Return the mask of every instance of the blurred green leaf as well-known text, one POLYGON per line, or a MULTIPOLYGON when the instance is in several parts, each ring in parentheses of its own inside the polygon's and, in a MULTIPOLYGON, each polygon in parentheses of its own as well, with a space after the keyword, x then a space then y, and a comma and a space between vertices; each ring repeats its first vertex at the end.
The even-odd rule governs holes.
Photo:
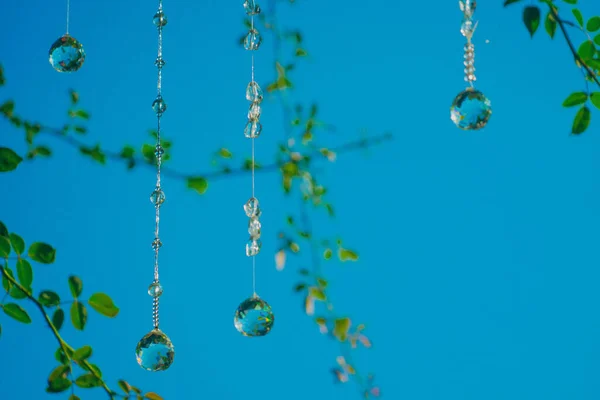
POLYGON ((600 29, 600 16, 595 16, 591 18, 590 18, 587 23, 587 30, 591 32, 594 32, 600 29))
POLYGON ((163 398, 157 394, 152 392, 149 392, 144 395, 145 398, 149 400, 163 400, 163 398))
POLYGON ((359 257, 357 253, 353 251, 348 249, 340 248, 339 251, 339 257, 340 261, 344 262, 347 261, 356 261, 360 258, 359 257))
POLYGON ((88 120, 90 117, 89 113, 87 111, 80 109, 78 110, 70 110, 69 112, 69 116, 72 118, 80 118, 86 120, 88 120))
MULTIPOLYGON (((582 29, 584 26, 584 19, 582 13, 577 9, 575 8, 571 10, 578 23, 582 29)), ((573 2, 572 4, 574 4, 573 2)))
POLYGON ((563 103, 564 108, 565 107, 569 107, 576 106, 582 104, 586 102, 588 97, 587 93, 583 92, 575 92, 568 96, 568 97, 563 103))
POLYGON ((302 283, 299 283, 301 284, 297 284, 294 288, 295 293, 296 292, 300 292, 306 289, 306 284, 302 283))
POLYGON ((331 259, 331 258, 333 254, 332 250, 330 248, 326 248, 324 252, 324 259, 327 260, 331 259))
POLYGON ((32 268, 30 264, 27 260, 23 259, 18 259, 16 264, 16 268, 17 274, 19 281, 23 287, 30 290, 33 280, 33 272, 32 268))
POLYGON ((82 400, 79 397, 74 394, 71 394, 70 398, 69 396, 69 400, 82 400))
POLYGON ((11 99, 0 105, 0 113, 4 114, 5 116, 9 117, 13 116, 15 104, 11 99))
POLYGON ((80 153, 89 157, 103 165, 106 163, 106 156, 104 152, 101 150, 99 143, 93 147, 81 146, 79 150, 80 150, 80 153))
POLYGON ((522 0, 505 0, 504 3, 504 5, 505 7, 511 4, 521 1, 522 0))
POLYGON ((74 105, 78 103, 79 99, 79 95, 76 91, 72 90, 70 90, 70 96, 72 105, 74 105))
POLYGON ((532 38, 539 27, 541 14, 540 9, 536 6, 528 6, 524 8, 523 16, 523 20, 526 27, 532 38))
POLYGON ((580 57, 585 61, 592 59, 593 59, 594 55, 595 55, 596 51, 594 43, 590 40, 585 40, 580 46, 577 52, 580 57))
POLYGON ((6 227, 3 222, 0 221, 0 236, 7 237, 7 238, 9 237, 9 233, 7 228, 6 227))
MULTIPOLYGON (((56 350, 55 355, 55 359, 60 363, 65 365, 69 364, 69 359, 65 354, 62 347, 60 347, 56 350)), ((68 348, 66 348, 67 351, 69 355, 69 357, 72 356, 72 351, 68 348)))
POLYGON ((5 84, 5 80, 3 67, 4 66, 0 65, 0 86, 3 86, 5 84))
POLYGON ((102 383, 97 377, 90 373, 79 376, 75 381, 75 384, 80 387, 83 388, 92 388, 96 387, 101 386, 102 383))
POLYGON ((599 34, 595 36, 594 39, 594 43, 599 46, 600 46, 600 34, 599 34))
POLYGON ((64 322, 65 315, 64 310, 59 308, 54 311, 52 318, 52 323, 57 330, 61 329, 64 322))
POLYGON ((232 155, 231 151, 225 148, 221 148, 218 152, 218 155, 222 158, 227 159, 231 159, 233 155, 232 155))
POLYGON ((572 132, 574 134, 580 134, 586 131, 590 123, 591 117, 591 113, 589 109, 585 106, 583 106, 576 115, 573 125, 572 132))
POLYGON ((68 279, 69 287, 73 297, 77 298, 81 295, 83 288, 83 284, 81 279, 76 276, 70 276, 68 279))
POLYGON ((600 109, 600 92, 593 92, 590 97, 590 99, 592 103, 596 108, 600 109))
POLYGON ((326 301, 327 298, 325 294, 321 288, 317 287, 310 287, 309 290, 309 295, 313 298, 320 301, 326 301))
POLYGON ((18 305, 14 303, 8 303, 3 305, 3 309, 5 314, 20 322, 27 324, 31 323, 32 321, 27 312, 23 308, 18 305))
POLYGON ((14 276, 11 269, 7 267, 2 267, 0 264, 0 268, 3 268, 5 274, 2 273, 2 285, 5 291, 8 293, 11 289, 13 285, 12 284, 5 276, 6 275, 4 274, 9 275, 10 277, 14 279, 14 276))
POLYGON ((333 333, 335 337, 339 339, 341 341, 345 341, 347 338, 348 333, 351 323, 350 319, 348 318, 341 318, 335 320, 333 333))
POLYGON ((73 354, 72 359, 77 362, 80 362, 86 360, 91 357, 92 353, 92 348, 89 346, 83 346, 75 351, 73 354))
POLYGON ((208 182, 205 178, 201 177, 189 177, 187 180, 187 187, 194 190, 201 195, 205 193, 208 187, 208 182))
POLYGON ((306 50, 302 48, 297 48, 296 51, 295 55, 298 57, 306 57, 308 54, 306 50))
POLYGON ((9 295, 13 298, 18 300, 27 298, 27 293, 23 291, 18 287, 16 286, 12 286, 9 292, 9 295))
POLYGON ((57 378, 53 380, 48 382, 48 386, 45 390, 49 393, 59 393, 63 392, 67 390, 71 387, 71 382, 69 379, 63 378, 57 378))
POLYGON ((111 318, 116 316, 119 312, 119 308, 115 306, 111 298, 107 295, 103 293, 94 293, 90 298, 88 302, 91 307, 98 312, 103 315, 111 318))
POLYGON ((50 382, 60 378, 67 378, 68 373, 72 370, 70 365, 61 365, 57 367, 50 373, 50 374, 48 378, 48 382, 50 382))
POLYGON ((11 245, 10 241, 7 237, 1 236, 0 237, 0 257, 4 258, 8 257, 11 251, 11 245))
POLYGON ((60 298, 58 294, 52 291, 51 291, 46 290, 41 292, 38 298, 39 302, 45 306, 49 307, 54 306, 56 306, 60 304, 60 298))
POLYGON ((119 379, 118 384, 122 391, 128 394, 131 392, 131 387, 128 382, 127 382, 124 380, 120 380, 119 379))
POLYGON ((35 242, 29 247, 28 254, 31 259, 37 262, 45 264, 50 264, 54 262, 56 255, 56 251, 53 247, 48 244, 40 242, 35 242))
POLYGON ((25 243, 23 239, 18 235, 14 233, 10 233, 10 241, 15 252, 16 253, 20 255, 24 252, 25 247, 25 243))
POLYGON ((4 147, 0 147, 0 172, 7 172, 15 170, 19 164, 23 161, 23 158, 21 157, 12 150, 4 147))
POLYGON ((87 310, 83 304, 79 301, 75 301, 72 305, 70 314, 72 323, 76 330, 83 330, 87 321, 87 310))
POLYGON ((74 126, 73 128, 74 132, 78 133, 79 134, 86 134, 87 132, 87 128, 82 126, 74 126))
POLYGON ((551 38, 554 38, 557 27, 557 23, 554 18, 554 17, 551 12, 548 12, 548 13, 545 20, 545 27, 546 31, 551 38))

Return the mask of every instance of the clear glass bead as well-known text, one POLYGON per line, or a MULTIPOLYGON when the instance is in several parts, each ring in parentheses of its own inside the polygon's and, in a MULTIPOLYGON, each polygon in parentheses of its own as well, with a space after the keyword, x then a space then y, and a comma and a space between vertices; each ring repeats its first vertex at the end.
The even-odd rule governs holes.
POLYGON ((263 92, 257 82, 253 81, 248 84, 246 91, 246 99, 254 103, 258 103, 262 102, 263 98, 263 92))
POLYGON ((476 26, 471 19, 468 19, 464 20, 461 26, 461 31, 460 29, 461 34, 467 38, 471 38, 473 35, 475 31, 476 26))
POLYGON ((67 34, 66 34, 53 43, 49 51, 49 62, 56 71, 68 73, 78 71, 85 61, 85 53, 82 44, 80 43, 74 38, 67 34))
POLYGON ((259 5, 257 4, 255 0, 246 0, 243 4, 245 10, 248 16, 249 15, 253 15, 260 14, 261 10, 259 5))
POLYGON ((175 352, 173 344, 167 336, 163 332, 158 329, 154 329, 140 340, 136 348, 136 358, 139 365, 146 370, 154 372, 168 369, 173 364, 175 352))
POLYGON ((261 110, 260 103, 256 102, 255 102, 250 105, 248 113, 248 119, 251 121, 258 121, 259 119, 261 114, 261 110))
POLYGON ((160 68, 164 67, 166 63, 162 57, 158 57, 155 61, 155 65, 160 68))
POLYGON ((244 41, 244 46, 246 50, 258 50, 262 42, 262 37, 259 32, 255 29, 251 29, 247 35, 244 41))
POLYGON ((464 12, 467 16, 472 16, 476 10, 476 4, 477 6, 476 0, 459 0, 460 10, 464 12))
POLYGON ((260 122, 250 120, 246 125, 244 131, 244 133, 245 137, 250 138, 255 138, 259 137, 262 131, 262 126, 260 122))
POLYGON ((467 130, 477 130, 482 128, 486 125, 490 118, 492 113, 491 102, 479 91, 472 88, 468 88, 457 96, 453 102, 451 108, 451 119, 460 129, 467 130))
POLYGON ((155 148, 155 156, 158 158, 162 157, 164 154, 164 149, 161 145, 157 145, 155 148))
POLYGON ((248 200, 244 206, 244 210, 246 214, 249 218, 258 217, 262 214, 259 204, 259 200, 254 197, 253 197, 248 200))
POLYGON ((150 201, 156 206, 159 206, 163 204, 165 200, 165 195, 162 189, 156 188, 152 193, 150 197, 150 201))
POLYGON ((166 26, 168 21, 166 16, 162 10, 160 10, 154 15, 153 20, 154 25, 158 27, 162 27, 166 26))
POLYGON ((252 239, 259 239, 261 235, 261 224, 258 218, 259 217, 252 217, 251 219, 250 217, 248 231, 252 239))
POLYGON ((161 248, 162 246, 162 242, 159 238, 155 238, 152 243, 152 249, 155 251, 161 248))
POLYGON ((247 299, 238 306, 234 318, 234 325, 241 334, 248 337, 259 337, 268 334, 272 329, 274 322, 274 315, 268 303, 261 299, 256 294, 252 297, 247 299))
POLYGON ((246 255, 249 257, 255 256, 260 252, 262 245, 261 241, 259 239, 255 239, 251 238, 246 245, 246 255))
POLYGON ((153 297, 159 297, 162 295, 163 291, 163 289, 159 282, 154 282, 149 286, 148 290, 148 294, 153 297))
POLYGON ((162 97, 159 94, 152 104, 152 108, 157 115, 160 116, 166 111, 167 107, 166 103, 165 102, 162 97))

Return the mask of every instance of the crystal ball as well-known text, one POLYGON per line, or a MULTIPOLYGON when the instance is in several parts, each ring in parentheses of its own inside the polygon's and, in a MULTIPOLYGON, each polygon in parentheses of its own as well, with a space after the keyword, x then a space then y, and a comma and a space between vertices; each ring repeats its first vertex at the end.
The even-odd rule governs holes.
POLYGON ((49 51, 49 62, 56 71, 61 72, 75 72, 83 65, 85 58, 85 53, 82 44, 77 41, 76 39, 66 34, 54 42, 49 51))
POLYGON ((168 337, 163 332, 158 329, 154 329, 140 340, 136 348, 136 358, 139 365, 146 370, 154 372, 166 370, 171 366, 174 360, 175 351, 172 343, 168 337))
POLYGON ((247 299, 241 303, 236 311, 234 319, 234 325, 239 332, 245 336, 250 337, 254 337, 263 336, 269 333, 272 328, 274 321, 274 315, 270 306, 256 295, 247 299))
POLYGON ((492 114, 491 102, 479 91, 472 88, 468 88, 457 96, 454 100, 451 107, 451 119, 460 129, 467 130, 477 130, 482 128, 486 125, 492 114))

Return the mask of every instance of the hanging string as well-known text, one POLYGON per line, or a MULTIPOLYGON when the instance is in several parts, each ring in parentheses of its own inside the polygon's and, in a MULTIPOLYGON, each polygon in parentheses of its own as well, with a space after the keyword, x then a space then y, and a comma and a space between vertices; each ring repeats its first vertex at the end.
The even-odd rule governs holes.
POLYGON ((69 34, 70 15, 70 0, 67 0, 67 4, 66 21, 66 34, 69 34))

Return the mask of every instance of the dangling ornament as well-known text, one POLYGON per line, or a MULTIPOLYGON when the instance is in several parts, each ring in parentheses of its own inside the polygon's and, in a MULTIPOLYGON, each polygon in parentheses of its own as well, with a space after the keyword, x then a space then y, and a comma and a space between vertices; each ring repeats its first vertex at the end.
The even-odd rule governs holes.
POLYGON ((259 5, 253 0, 246 0, 243 5, 245 10, 251 21, 251 27, 244 41, 245 50, 252 51, 251 80, 246 89, 246 98, 250 103, 248 118, 244 131, 244 136, 252 141, 252 196, 243 207, 246 215, 249 219, 248 230, 250 236, 246 246, 246 255, 252 258, 253 286, 253 295, 241 303, 236 311, 234 318, 234 325, 241 334, 248 337, 264 336, 271 330, 274 322, 274 315, 269 305, 256 294, 256 257, 260 252, 262 244, 260 239, 261 235, 261 224, 259 219, 261 212, 258 200, 255 196, 255 139, 259 137, 262 131, 262 126, 260 122, 261 110, 261 103, 263 99, 263 91, 255 80, 254 65, 254 51, 259 49, 262 42, 262 37, 254 25, 254 16, 261 12, 259 5))
POLYGON ((49 62, 56 71, 69 73, 79 70, 85 61, 85 53, 82 44, 69 34, 70 12, 70 0, 67 1, 66 33, 53 43, 49 51, 49 62))
POLYGON ((476 9, 476 0, 459 0, 459 6, 464 15, 463 22, 461 26, 461 33, 467 40, 465 47, 464 64, 465 80, 471 85, 458 95, 454 100, 451 107, 451 119, 460 129, 467 130, 477 130, 482 128, 486 125, 492 114, 491 102, 479 91, 475 89, 474 84, 476 80, 474 62, 475 53, 472 38, 478 23, 473 21, 473 15, 476 9))
POLYGON ((156 186, 149 199, 155 208, 155 226, 154 239, 152 243, 152 248, 154 252, 154 281, 149 285, 148 294, 153 298, 153 329, 141 339, 136 348, 136 358, 139 365, 146 370, 154 372, 168 369, 174 361, 175 352, 171 340, 159 328, 159 298, 163 292, 163 288, 159 280, 159 251, 162 246, 162 242, 159 237, 159 231, 160 209, 166 199, 161 184, 161 166, 164 150, 161 144, 161 118, 167 107, 162 97, 162 69, 165 63, 162 57, 162 29, 168 23, 164 14, 161 0, 159 0, 159 6, 153 20, 158 29, 158 54, 155 64, 158 69, 157 96, 151 106, 157 117, 157 130, 155 152, 157 171, 156 186))

